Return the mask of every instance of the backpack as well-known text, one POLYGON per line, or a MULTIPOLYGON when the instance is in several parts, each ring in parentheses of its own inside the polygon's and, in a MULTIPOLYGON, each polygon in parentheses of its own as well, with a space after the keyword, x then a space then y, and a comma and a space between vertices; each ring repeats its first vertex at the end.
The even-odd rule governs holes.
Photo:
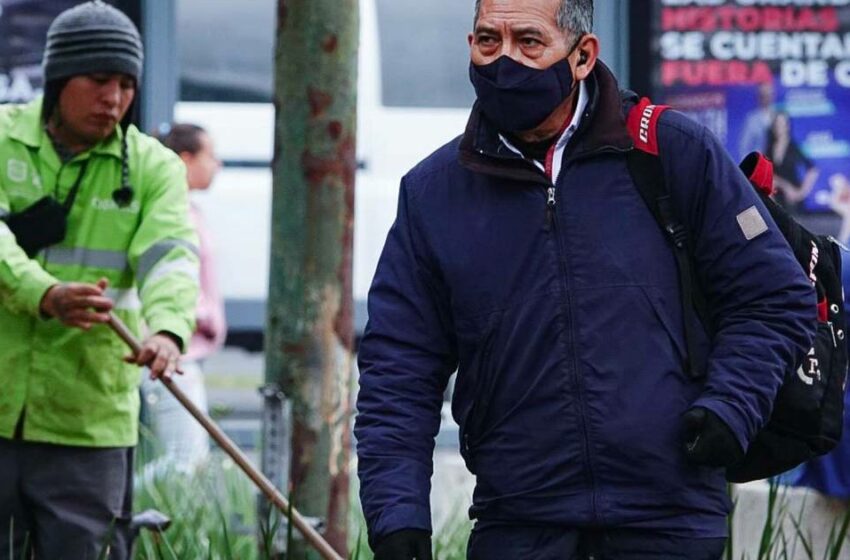
MULTIPOLYGON (((797 223, 791 215, 769 197, 773 192, 773 165, 766 157, 754 151, 739 165, 791 247, 797 260, 817 290, 818 322, 814 345, 802 362, 787 373, 775 399, 772 415, 751 443, 743 460, 726 471, 726 479, 731 482, 744 482, 775 476, 833 449, 841 439, 844 410, 844 389, 848 363, 841 269, 840 245, 832 237, 815 235, 797 223)), ((694 326, 701 323, 711 336, 710 315, 701 289, 695 278, 687 226, 676 217, 664 179, 656 132, 658 118, 669 107, 651 104, 650 99, 644 98, 627 114, 627 126, 636 147, 628 153, 629 171, 643 199, 670 242, 676 258, 681 294, 687 355, 685 369, 695 379, 703 377, 702 364, 697 360, 694 326)))

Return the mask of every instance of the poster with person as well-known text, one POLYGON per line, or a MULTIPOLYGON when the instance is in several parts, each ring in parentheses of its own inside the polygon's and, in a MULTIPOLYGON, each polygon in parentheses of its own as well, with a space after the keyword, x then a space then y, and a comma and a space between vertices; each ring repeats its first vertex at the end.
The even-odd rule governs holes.
POLYGON ((0 103, 19 103, 29 101, 42 92, 42 76, 41 63, 47 29, 51 21, 61 12, 80 2, 77 0, 0 0, 0 103))
MULTIPOLYGON (((850 197, 847 192, 850 173, 850 0, 653 0, 652 45, 656 60, 652 69, 655 101, 670 104, 707 125, 724 142, 732 156, 739 159, 756 149, 773 159, 778 202, 796 212, 833 212, 850 220, 850 197)), ((850 235, 850 221, 841 228, 845 242, 850 235)))

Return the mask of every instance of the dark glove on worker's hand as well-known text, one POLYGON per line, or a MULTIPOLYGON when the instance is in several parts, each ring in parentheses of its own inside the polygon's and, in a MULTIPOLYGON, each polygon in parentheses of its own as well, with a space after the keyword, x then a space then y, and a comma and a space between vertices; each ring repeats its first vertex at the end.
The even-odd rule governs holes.
POLYGON ((685 441, 684 445, 685 453, 689 461, 695 464, 713 467, 728 467, 734 465, 743 459, 744 453, 735 435, 725 422, 713 412, 703 407, 694 407, 686 412, 684 416, 685 434, 685 441))
POLYGON ((412 529, 405 529, 391 533, 379 541, 375 547, 375 560, 431 560, 431 536, 428 531, 412 529))

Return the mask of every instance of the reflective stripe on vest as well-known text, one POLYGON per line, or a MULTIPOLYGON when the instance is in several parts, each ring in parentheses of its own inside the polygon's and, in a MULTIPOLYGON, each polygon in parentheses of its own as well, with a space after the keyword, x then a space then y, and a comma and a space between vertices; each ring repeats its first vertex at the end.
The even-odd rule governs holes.
POLYGON ((200 274, 198 262, 185 258, 181 258, 171 261, 161 262, 154 267, 144 280, 144 284, 139 285, 143 287, 156 282, 159 278, 175 273, 181 273, 191 278, 193 282, 199 283, 200 279, 200 274))
POLYGON ((137 311, 141 310, 142 304, 136 289, 122 289, 108 288, 105 292, 105 296, 113 301, 115 310, 137 311))
POLYGON ((111 270, 122 271, 126 270, 129 266, 127 255, 125 251, 118 251, 100 250, 80 248, 63 248, 49 248, 45 250, 46 259, 48 263, 69 266, 81 266, 89 268, 107 269, 111 270))
POLYGON ((165 257, 172 249, 179 247, 184 247, 196 255, 200 254, 198 247, 186 241, 182 240, 169 239, 155 244, 148 249, 140 258, 136 274, 136 278, 139 285, 143 285, 147 277, 164 256, 165 257))

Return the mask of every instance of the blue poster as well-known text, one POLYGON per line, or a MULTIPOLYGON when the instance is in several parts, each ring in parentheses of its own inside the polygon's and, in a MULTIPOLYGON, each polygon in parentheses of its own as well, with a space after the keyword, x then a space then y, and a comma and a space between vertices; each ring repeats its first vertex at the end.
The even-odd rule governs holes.
POLYGON ((708 126, 724 143, 732 157, 739 160, 754 149, 764 153, 774 161, 776 199, 793 212, 833 212, 844 219, 839 237, 846 242, 850 236, 850 87, 850 0, 655 0, 653 47, 658 59, 653 78, 656 101, 672 105, 708 126))

